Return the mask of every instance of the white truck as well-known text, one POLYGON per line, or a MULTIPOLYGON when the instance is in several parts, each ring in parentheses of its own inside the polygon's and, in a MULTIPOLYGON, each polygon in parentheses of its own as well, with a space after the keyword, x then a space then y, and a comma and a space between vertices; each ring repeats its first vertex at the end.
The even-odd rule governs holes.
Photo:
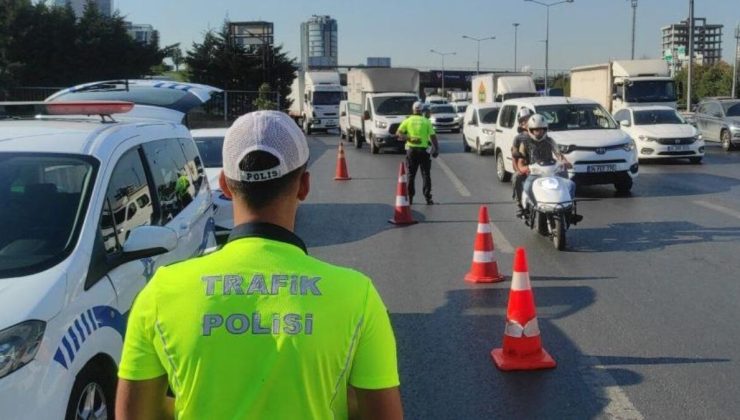
POLYGON ((473 104, 501 102, 505 100, 519 98, 537 96, 537 91, 531 73, 525 72, 500 72, 498 73, 488 73, 475 76, 471 79, 472 95, 473 104))
POLYGON ((578 67, 571 69, 571 77, 570 96, 595 100, 612 113, 626 107, 648 105, 662 105, 676 108, 676 88, 674 80, 670 76, 669 66, 664 60, 654 59, 650 60, 618 60, 603 64, 578 67))
POLYGON ((349 139, 354 141, 356 147, 361 149, 363 142, 368 142, 372 153, 377 154, 381 148, 393 148, 400 151, 404 149, 404 143, 397 140, 395 134, 401 122, 412 113, 412 106, 414 102, 419 100, 419 71, 411 68, 358 68, 349 70, 347 77, 349 118, 350 122, 349 139))
POLYGON ((289 98, 292 102, 289 112, 290 116, 301 126, 306 134, 310 134, 314 130, 326 130, 338 127, 339 102, 343 99, 343 91, 340 81, 340 74, 335 71, 311 71, 305 72, 299 69, 293 82, 289 98))

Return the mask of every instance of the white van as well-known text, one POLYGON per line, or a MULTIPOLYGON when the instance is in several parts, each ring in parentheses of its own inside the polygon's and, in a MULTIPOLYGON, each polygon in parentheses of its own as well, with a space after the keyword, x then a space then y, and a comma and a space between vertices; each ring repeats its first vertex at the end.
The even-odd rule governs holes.
POLYGON ((479 155, 494 151, 495 143, 495 134, 497 118, 501 105, 500 103, 481 103, 467 106, 463 123, 463 148, 465 152, 469 152, 473 149, 479 155))
POLYGON ((128 314, 134 300, 158 267, 199 255, 215 246, 212 198, 198 151, 185 125, 153 119, 128 118, 126 113, 135 106, 125 102, 60 102, 0 103, 0 310, 0 415, 3 419, 112 418, 116 379, 128 314))
POLYGON ((340 134, 341 139, 347 139, 350 127, 349 117, 348 100, 342 100, 339 104, 339 122, 338 122, 340 134))
POLYGON ((619 193, 630 192, 634 180, 638 175, 638 162, 635 143, 620 127, 606 110, 595 101, 583 99, 563 97, 529 97, 504 101, 499 113, 496 131, 496 148, 495 153, 498 179, 502 182, 508 181, 514 171, 511 154, 511 149, 517 130, 516 116, 519 109, 524 107, 544 116, 549 125, 548 133, 558 145, 560 150, 573 166, 569 171, 569 177, 578 185, 613 184, 619 193))

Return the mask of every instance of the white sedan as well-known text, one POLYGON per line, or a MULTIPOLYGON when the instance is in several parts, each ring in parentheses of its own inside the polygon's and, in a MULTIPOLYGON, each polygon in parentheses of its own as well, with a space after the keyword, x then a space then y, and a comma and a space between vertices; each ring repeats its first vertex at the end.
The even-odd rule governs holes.
POLYGON ((215 235, 220 241, 228 235, 234 226, 233 217, 233 207, 231 198, 227 197, 223 192, 219 182, 219 177, 222 170, 223 161, 222 154, 223 143, 227 128, 211 128, 207 129, 195 129, 191 130, 191 134, 195 142, 201 156, 213 197, 214 207, 215 235))
POLYGON ((686 121, 672 108, 665 106, 626 107, 615 113, 614 118, 620 123, 622 130, 631 136, 637 145, 638 159, 665 159, 688 158, 691 163, 699 164, 702 160, 704 155, 705 144, 697 129, 686 121))

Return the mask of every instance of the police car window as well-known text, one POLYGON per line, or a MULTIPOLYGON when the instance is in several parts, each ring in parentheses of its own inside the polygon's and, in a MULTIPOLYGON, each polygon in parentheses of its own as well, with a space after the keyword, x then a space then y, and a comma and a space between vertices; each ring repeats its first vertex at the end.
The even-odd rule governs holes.
POLYGON ((187 161, 187 168, 194 187, 194 194, 197 195, 201 189, 202 183, 205 177, 204 167, 198 150, 193 140, 189 139, 179 139, 180 144, 187 161))
POLYGON ((186 160, 181 147, 177 139, 167 139, 143 144, 143 148, 154 179, 156 192, 159 199, 159 213, 158 223, 164 225, 177 216, 192 200, 195 195, 195 190, 190 178, 186 160))
POLYGON ((134 148, 126 152, 117 163, 112 174, 109 182, 101 215, 100 226, 100 231, 106 252, 110 254, 122 251, 123 246, 132 229, 138 226, 152 224, 154 217, 154 209, 149 197, 150 189, 138 148, 134 148))
POLYGON ((222 151, 224 138, 222 137, 199 137, 194 139, 205 168, 221 168, 223 165, 222 151))
POLYGON ((52 266, 60 261, 74 248, 86 212, 87 198, 93 182, 94 170, 93 164, 85 158, 71 156, 35 153, 31 154, 9 153, 0 153, 0 278, 14 277, 39 272, 52 266))

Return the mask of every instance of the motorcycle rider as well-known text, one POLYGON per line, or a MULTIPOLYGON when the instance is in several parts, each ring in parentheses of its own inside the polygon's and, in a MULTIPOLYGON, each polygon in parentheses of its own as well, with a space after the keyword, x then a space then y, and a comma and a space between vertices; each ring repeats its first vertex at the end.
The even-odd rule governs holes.
POLYGON ((523 217, 524 210, 521 204, 522 189, 524 181, 527 177, 527 173, 519 168, 519 161, 525 157, 519 151, 522 144, 530 139, 527 129, 527 123, 532 113, 527 107, 521 107, 517 114, 518 128, 518 135, 515 137, 511 151, 514 170, 514 178, 512 183, 513 189, 512 196, 518 208, 517 213, 517 217, 523 217))
MULTIPOLYGON (((566 169, 572 168, 571 164, 558 149, 557 145, 552 138, 547 135, 548 124, 543 115, 539 114, 534 114, 529 119, 527 123, 527 130, 528 138, 523 141, 519 146, 519 150, 520 158, 518 159, 517 166, 519 173, 526 177, 523 183, 523 191, 531 191, 532 184, 537 177, 533 176, 529 176, 529 164, 533 163, 550 161, 554 158, 560 161, 566 169)), ((575 197, 575 183, 570 182, 570 189, 571 197, 575 197)))

